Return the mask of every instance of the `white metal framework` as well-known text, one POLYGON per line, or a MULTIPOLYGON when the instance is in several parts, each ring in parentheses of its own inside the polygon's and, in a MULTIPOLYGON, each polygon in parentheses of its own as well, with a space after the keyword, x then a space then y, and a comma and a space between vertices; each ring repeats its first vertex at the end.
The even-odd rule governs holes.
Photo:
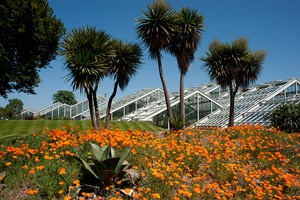
MULTIPOLYGON (((254 85, 246 89, 239 91, 235 99, 234 120, 236 125, 243 124, 255 124, 270 125, 270 121, 268 117, 273 110, 282 103, 300 103, 300 81, 296 78, 292 78, 287 80, 279 80, 262 84, 254 85)), ((229 119, 229 97, 228 90, 219 86, 215 83, 205 83, 185 90, 185 106, 186 126, 199 127, 215 126, 222 127, 226 127, 229 119)), ((138 121, 150 121, 159 126, 167 128, 168 124, 166 109, 163 90, 158 88, 154 89, 144 89, 133 94, 124 97, 112 103, 111 116, 111 120, 138 121)), ((58 103, 52 105, 39 111, 35 112, 29 110, 23 111, 23 116, 43 116, 49 119, 61 118, 80 119, 89 119, 90 117, 87 99, 72 106, 64 104, 58 103)), ((170 102, 174 113, 178 115, 179 105, 179 93, 175 92, 170 94, 170 102)), ((106 114, 107 101, 106 97, 98 96, 98 102, 101 118, 104 118, 106 114)))

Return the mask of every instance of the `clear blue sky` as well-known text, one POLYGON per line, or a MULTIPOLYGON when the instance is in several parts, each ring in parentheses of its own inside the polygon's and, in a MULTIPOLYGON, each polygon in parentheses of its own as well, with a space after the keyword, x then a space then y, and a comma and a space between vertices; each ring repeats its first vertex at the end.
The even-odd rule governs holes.
MULTIPOLYGON (((184 6, 190 7, 196 9, 204 16, 205 28, 202 40, 195 55, 195 60, 192 64, 185 78, 185 86, 186 88, 198 85, 210 81, 206 73, 201 67, 203 63, 198 59, 203 56, 209 45, 213 40, 217 39, 223 42, 230 42, 239 37, 248 37, 251 50, 266 50, 268 54, 263 66, 263 70, 256 83, 262 83, 274 80, 280 80, 295 77, 300 78, 300 0, 192 0, 168 0, 169 4, 175 9, 179 9, 184 6)), ((152 1, 146 0, 49 0, 49 4, 53 8, 55 16, 62 20, 68 32, 74 28, 93 26, 99 29, 104 30, 114 38, 124 40, 131 42, 139 42, 136 35, 136 24, 135 19, 142 16, 142 13, 152 1)), ((18 98, 22 100, 25 108, 40 109, 52 104, 52 95, 59 90, 72 90, 69 82, 65 82, 64 76, 69 72, 63 70, 64 61, 62 57, 58 57, 50 63, 50 68, 40 70, 40 77, 42 81, 36 91, 37 95, 29 95, 21 93, 10 94, 7 99, 18 98)), ((124 92, 118 91, 117 98, 136 92, 144 88, 154 88, 161 87, 161 83, 159 78, 156 61, 150 60, 145 48, 143 62, 137 75, 133 78, 124 92)), ((179 73, 175 58, 164 54, 163 63, 163 67, 167 84, 168 90, 173 91, 179 91, 179 73)), ((102 81, 98 91, 98 95, 103 95, 110 96, 113 86, 113 81, 107 78, 102 81)), ((78 101, 84 100, 86 96, 78 91, 74 91, 78 101)), ((0 96, 0 106, 4 107, 8 102, 0 96)))

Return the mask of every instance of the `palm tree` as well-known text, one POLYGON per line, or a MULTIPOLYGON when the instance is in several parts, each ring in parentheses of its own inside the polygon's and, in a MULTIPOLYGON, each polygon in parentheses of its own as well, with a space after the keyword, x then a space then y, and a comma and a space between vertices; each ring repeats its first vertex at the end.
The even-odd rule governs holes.
POLYGON ((149 51, 150 58, 157 60, 159 73, 162 84, 167 109, 167 113, 169 122, 171 121, 173 115, 170 103, 169 96, 167 88, 164 77, 161 60, 161 51, 166 50, 170 42, 171 37, 174 33, 175 29, 174 25, 175 25, 174 11, 172 10, 166 2, 159 0, 148 6, 148 10, 143 12, 143 17, 137 19, 137 32, 138 38, 140 38, 144 44, 148 47, 149 51))
POLYGON ((229 91, 230 99, 229 122, 229 127, 234 125, 234 100, 239 88, 245 88, 256 81, 262 69, 262 65, 266 55, 266 52, 262 51, 258 51, 252 52, 249 50, 247 38, 240 38, 235 40, 230 44, 227 43, 223 44, 218 41, 213 41, 206 52, 206 57, 200 58, 204 63, 203 68, 207 71, 209 76, 211 80, 215 80, 220 86, 225 88, 228 87, 229 91))
POLYGON ((66 77, 66 81, 71 81, 71 86, 72 84, 74 90, 79 88, 80 92, 85 92, 88 100, 90 113, 93 126, 96 130, 99 128, 99 114, 96 91, 97 92, 100 79, 106 75, 108 71, 109 67, 109 58, 113 55, 113 51, 110 41, 111 37, 103 31, 98 31, 94 28, 90 27, 85 28, 75 29, 65 37, 62 45, 62 49, 61 53, 65 58, 66 62, 64 67, 70 72, 66 77))
POLYGON ((202 36, 203 28, 204 27, 203 16, 199 14, 196 10, 188 8, 182 8, 181 11, 175 14, 176 20, 176 32, 171 41, 169 49, 170 53, 176 57, 179 70, 180 70, 180 118, 183 123, 185 120, 184 95, 184 78, 190 66, 191 62, 193 62, 195 53, 198 45, 202 36))
POLYGON ((110 118, 110 114, 112 101, 115 96, 117 92, 117 88, 120 87, 121 90, 124 90, 127 86, 130 80, 130 78, 134 76, 137 72, 139 65, 141 64, 142 52, 141 48, 136 44, 129 43, 120 41, 115 41, 114 40, 113 45, 115 52, 115 56, 113 57, 111 66, 110 71, 110 75, 113 76, 114 80, 115 80, 114 87, 113 91, 109 99, 107 107, 105 124, 105 128, 109 129, 110 118))

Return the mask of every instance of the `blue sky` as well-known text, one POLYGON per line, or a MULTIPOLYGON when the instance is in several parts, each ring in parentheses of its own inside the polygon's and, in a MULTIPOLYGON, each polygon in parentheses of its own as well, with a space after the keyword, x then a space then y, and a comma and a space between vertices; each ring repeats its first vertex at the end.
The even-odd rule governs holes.
MULTIPOLYGON (((293 77, 300 78, 300 0, 294 0, 174 0, 169 0, 168 3, 177 10, 184 6, 196 9, 204 16, 205 30, 193 63, 185 78, 185 88, 192 87, 210 81, 206 73, 202 68, 203 63, 198 59, 204 56, 209 45, 215 38, 223 42, 229 42, 240 37, 248 37, 250 50, 267 50, 267 56, 257 83, 262 83, 270 81, 287 79, 293 77)), ((152 4, 151 0, 49 0, 49 5, 53 8, 55 16, 62 20, 68 32, 75 28, 93 26, 100 30, 104 30, 114 38, 131 42, 139 42, 136 35, 136 18, 142 16, 142 11, 147 9, 147 5, 152 4)), ((39 109, 52 105, 52 95, 59 90, 72 90, 69 82, 65 82, 64 76, 69 72, 63 69, 64 61, 62 57, 57 57, 47 68, 40 71, 40 77, 42 81, 36 89, 36 95, 29 95, 22 93, 14 93, 9 95, 7 101, 0 96, 0 106, 4 107, 8 103, 8 99, 17 98, 22 100, 25 108, 39 109)), ((122 92, 118 89, 117 98, 136 92, 144 88, 154 88, 161 87, 156 61, 149 59, 147 49, 144 48, 143 62, 137 74, 130 82, 127 88, 122 92)), ((175 58, 164 54, 163 61, 163 67, 168 91, 179 91, 179 73, 175 58)), ((112 79, 106 78, 100 84, 98 95, 105 95, 109 97, 112 91, 113 83, 112 79)), ((73 91, 78 101, 84 100, 86 96, 78 91, 73 91)))

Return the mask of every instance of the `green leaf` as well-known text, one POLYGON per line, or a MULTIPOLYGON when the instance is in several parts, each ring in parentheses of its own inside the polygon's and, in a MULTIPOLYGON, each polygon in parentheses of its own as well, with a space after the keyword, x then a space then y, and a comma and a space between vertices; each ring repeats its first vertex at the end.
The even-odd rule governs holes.
POLYGON ((101 159, 103 160, 113 157, 115 157, 115 150, 109 145, 107 146, 102 147, 102 149, 104 153, 104 157, 101 159))
POLYGON ((93 171, 88 163, 79 157, 77 156, 72 157, 74 158, 84 166, 95 178, 99 179, 99 178, 95 172, 93 171))
POLYGON ((104 150, 103 152, 103 147, 102 149, 99 145, 92 143, 90 143, 93 153, 97 160, 101 161, 103 154, 104 150))
POLYGON ((115 171, 117 174, 120 170, 123 163, 130 152, 132 148, 130 147, 126 147, 128 148, 124 149, 121 155, 118 163, 115 169, 115 171))
POLYGON ((101 172, 102 171, 106 169, 106 168, 105 164, 103 162, 93 158, 88 158, 91 160, 92 160, 95 166, 95 168, 98 176, 100 174, 101 172))
POLYGON ((104 166, 105 164, 105 169, 113 170, 113 172, 116 168, 120 159, 120 157, 115 157, 113 158, 109 158, 103 161, 104 166))

